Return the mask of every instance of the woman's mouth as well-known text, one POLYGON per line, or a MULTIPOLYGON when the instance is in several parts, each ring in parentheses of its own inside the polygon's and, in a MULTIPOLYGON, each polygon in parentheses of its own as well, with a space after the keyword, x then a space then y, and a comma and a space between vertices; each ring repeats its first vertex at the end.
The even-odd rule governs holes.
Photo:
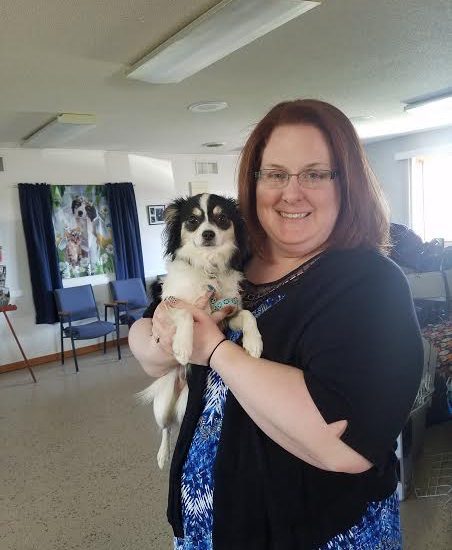
POLYGON ((290 213, 288 213, 290 212, 279 211, 279 215, 283 217, 283 218, 294 219, 301 219, 305 218, 311 214, 311 212, 290 213))

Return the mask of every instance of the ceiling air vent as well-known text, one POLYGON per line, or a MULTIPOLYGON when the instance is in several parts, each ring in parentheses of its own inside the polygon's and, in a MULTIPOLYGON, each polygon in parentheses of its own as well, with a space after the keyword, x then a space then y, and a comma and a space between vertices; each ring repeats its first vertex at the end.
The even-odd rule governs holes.
POLYGON ((217 174, 218 174, 218 163, 216 162, 199 162, 195 161, 195 171, 196 175, 217 174))

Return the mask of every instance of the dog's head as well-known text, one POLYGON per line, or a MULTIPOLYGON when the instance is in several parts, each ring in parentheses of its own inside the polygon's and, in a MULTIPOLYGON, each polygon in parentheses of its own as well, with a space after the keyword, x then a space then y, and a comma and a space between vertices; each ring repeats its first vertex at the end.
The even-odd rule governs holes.
POLYGON ((92 222, 97 216, 97 211, 95 206, 83 196, 78 196, 73 199, 71 207, 74 215, 77 219, 90 219, 92 222))
POLYGON ((208 255, 210 259, 218 253, 219 261, 223 260, 232 269, 242 270, 248 251, 247 241, 244 222, 240 214, 235 200, 218 195, 205 193, 190 197, 177 199, 166 207, 164 216, 166 225, 164 234, 166 242, 166 254, 173 260, 177 257, 183 257, 188 260, 195 263, 208 255))

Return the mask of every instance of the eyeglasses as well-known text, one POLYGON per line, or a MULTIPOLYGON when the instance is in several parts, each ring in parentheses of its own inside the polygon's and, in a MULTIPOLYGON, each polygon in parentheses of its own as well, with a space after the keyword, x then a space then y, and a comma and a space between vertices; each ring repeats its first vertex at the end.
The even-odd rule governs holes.
POLYGON ((330 181, 335 179, 339 174, 338 170, 331 170, 309 169, 303 171, 297 174, 290 174, 283 170, 275 169, 263 169, 255 172, 256 181, 268 188, 277 189, 281 189, 287 186, 292 176, 296 176, 299 184, 302 188, 313 189, 320 189, 326 186, 330 181))

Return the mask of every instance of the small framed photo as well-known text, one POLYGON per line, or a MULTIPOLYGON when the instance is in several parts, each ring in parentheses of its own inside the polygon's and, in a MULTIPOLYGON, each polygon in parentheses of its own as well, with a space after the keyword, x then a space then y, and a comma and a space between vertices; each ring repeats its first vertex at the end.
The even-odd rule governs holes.
POLYGON ((164 223, 164 215, 165 205, 148 205, 147 207, 148 217, 148 221, 149 225, 162 224, 164 223))

